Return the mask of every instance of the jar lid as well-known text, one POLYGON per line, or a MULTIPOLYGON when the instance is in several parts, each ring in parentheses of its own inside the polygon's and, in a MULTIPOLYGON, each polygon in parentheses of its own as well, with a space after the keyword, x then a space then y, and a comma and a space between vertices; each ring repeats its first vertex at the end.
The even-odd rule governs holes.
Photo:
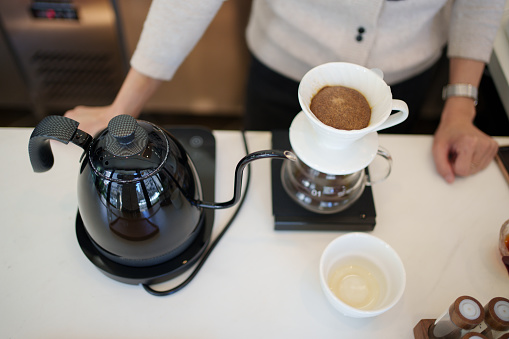
POLYGON ((485 320, 488 325, 495 330, 500 331, 505 331, 509 330, 509 300, 505 298, 501 297, 496 297, 491 300, 485 307, 486 318, 485 320))

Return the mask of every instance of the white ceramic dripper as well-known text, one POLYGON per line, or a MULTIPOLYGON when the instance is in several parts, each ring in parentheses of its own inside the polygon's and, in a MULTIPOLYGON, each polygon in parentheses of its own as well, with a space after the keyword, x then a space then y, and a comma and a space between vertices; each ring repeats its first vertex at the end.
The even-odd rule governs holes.
POLYGON ((404 121, 408 116, 408 107, 404 101, 393 99, 390 87, 383 81, 383 73, 377 69, 368 69, 359 65, 341 62, 332 62, 315 67, 305 74, 300 83, 298 91, 298 97, 302 110, 295 118, 290 128, 290 141, 293 149, 297 156, 309 166, 325 173, 334 174, 349 174, 362 169, 369 165, 378 152, 378 138, 377 131, 396 125, 404 121), (371 108, 371 120, 366 128, 355 130, 342 130, 331 127, 321 122, 310 110, 311 100, 317 92, 325 86, 342 86, 354 89, 362 93, 367 100, 371 108))

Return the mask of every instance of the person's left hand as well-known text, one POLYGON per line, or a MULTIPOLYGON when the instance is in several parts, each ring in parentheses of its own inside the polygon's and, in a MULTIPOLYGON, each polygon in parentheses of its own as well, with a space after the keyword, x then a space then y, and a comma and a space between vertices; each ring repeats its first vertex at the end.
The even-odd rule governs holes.
POLYGON ((437 171, 448 183, 454 182, 455 176, 467 176, 477 173, 487 167, 493 159, 499 146, 495 140, 474 126, 473 121, 475 114, 475 107, 472 100, 468 98, 456 97, 447 99, 440 123, 435 133, 432 151, 437 171))

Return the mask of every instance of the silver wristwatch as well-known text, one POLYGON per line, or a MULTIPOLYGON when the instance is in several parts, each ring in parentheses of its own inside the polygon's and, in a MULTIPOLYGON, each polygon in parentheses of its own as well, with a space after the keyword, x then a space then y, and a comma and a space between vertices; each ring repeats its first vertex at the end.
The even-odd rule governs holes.
POLYGON ((475 86, 468 84, 449 84, 443 88, 442 95, 442 99, 445 100, 450 97, 455 96, 459 96, 471 98, 474 100, 474 105, 477 105, 478 101, 478 90, 475 86))

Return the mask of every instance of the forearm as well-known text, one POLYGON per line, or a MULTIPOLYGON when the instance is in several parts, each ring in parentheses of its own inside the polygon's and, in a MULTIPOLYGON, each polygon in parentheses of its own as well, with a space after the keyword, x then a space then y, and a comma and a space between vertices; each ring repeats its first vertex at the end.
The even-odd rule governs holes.
MULTIPOLYGON (((492 160, 497 150, 497 143, 490 137, 474 126, 473 122, 476 112, 474 98, 458 96, 451 96, 446 100, 439 125, 435 134, 433 146, 433 154, 438 173, 449 183, 453 183, 455 175, 464 176, 474 174, 487 167, 492 160)), ((469 84, 478 88, 484 67, 484 63, 478 60, 451 58, 449 84, 469 84)))
POLYGON ((461 83, 470 84, 478 88, 481 78, 482 74, 484 70, 485 64, 484 62, 471 59, 455 58, 450 58, 449 84, 457 84, 461 83))
MULTIPOLYGON (((484 62, 471 59, 453 58, 450 59, 449 80, 449 84, 469 84, 477 88, 479 87, 480 82, 485 65, 484 62)), ((472 122, 475 116, 475 104, 473 99, 467 97, 453 96, 446 100, 442 115, 442 119, 456 119, 461 118, 472 122)))
POLYGON ((140 114, 145 104, 160 86, 162 82, 162 80, 155 79, 142 74, 132 68, 131 68, 124 82, 111 107, 113 115, 124 114, 128 114, 134 117, 138 117, 140 114))

